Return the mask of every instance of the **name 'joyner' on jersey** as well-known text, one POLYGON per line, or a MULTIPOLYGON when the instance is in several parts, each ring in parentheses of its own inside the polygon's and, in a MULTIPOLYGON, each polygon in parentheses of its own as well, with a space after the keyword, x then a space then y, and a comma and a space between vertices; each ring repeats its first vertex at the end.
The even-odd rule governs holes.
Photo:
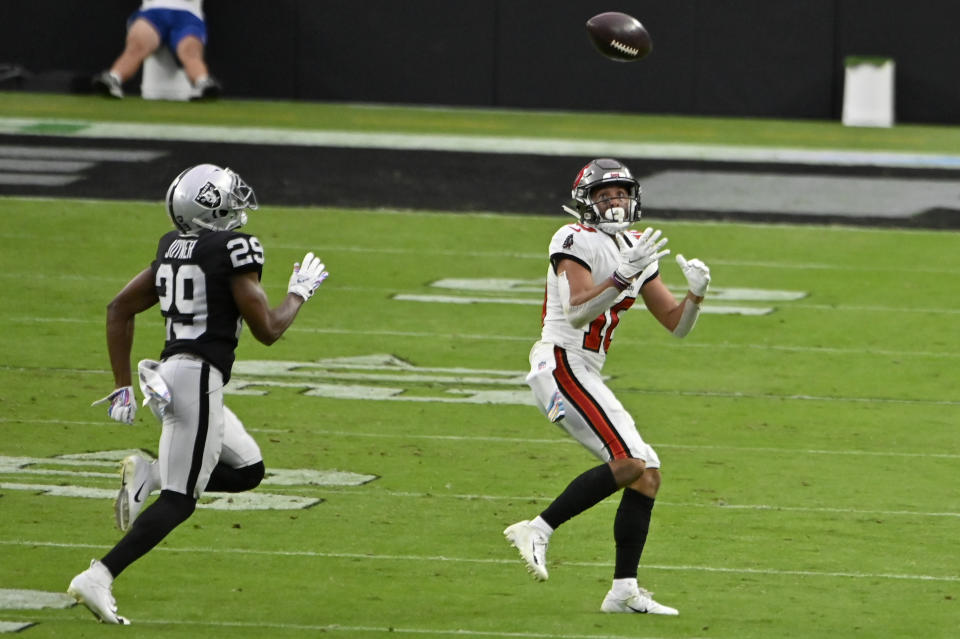
POLYGON ((229 379, 244 321, 256 339, 268 346, 278 340, 327 276, 323 262, 310 251, 293 268, 284 300, 272 309, 261 283, 265 252, 257 237, 237 230, 247 222, 247 211, 258 208, 254 191, 233 170, 206 163, 181 172, 167 190, 166 210, 176 229, 161 236, 151 265, 140 272, 116 295, 107 307, 107 344, 116 390, 93 404, 108 403, 108 417, 123 423, 134 424, 137 407, 130 364, 136 315, 158 305, 165 320, 165 340, 159 361, 141 359, 137 371, 145 403, 162 424, 157 461, 133 454, 123 461, 120 487, 114 507, 117 526, 127 533, 109 552, 71 580, 68 592, 105 623, 130 624, 128 619, 118 614, 111 585, 123 570, 154 547, 192 514, 203 491, 240 492, 256 489, 266 472, 260 448, 234 413, 223 402, 223 387, 229 379), (147 507, 148 496, 159 490, 159 496, 147 507))

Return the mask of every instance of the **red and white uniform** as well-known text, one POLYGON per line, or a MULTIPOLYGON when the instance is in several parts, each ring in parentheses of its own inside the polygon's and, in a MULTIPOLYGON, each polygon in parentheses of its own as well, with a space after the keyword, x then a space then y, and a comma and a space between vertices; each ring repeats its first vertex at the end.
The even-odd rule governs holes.
POLYGON ((531 369, 527 381, 542 412, 603 461, 628 457, 643 459, 649 468, 660 468, 660 461, 656 453, 639 435, 634 420, 603 381, 601 371, 616 328, 625 312, 633 305, 644 282, 638 280, 619 295, 609 309, 581 329, 571 326, 564 313, 555 265, 562 259, 573 260, 591 272, 595 285, 609 278, 620 262, 620 251, 614 237, 588 225, 575 223, 563 226, 553 235, 549 247, 550 265, 548 269, 541 338, 532 348, 530 354, 531 369))

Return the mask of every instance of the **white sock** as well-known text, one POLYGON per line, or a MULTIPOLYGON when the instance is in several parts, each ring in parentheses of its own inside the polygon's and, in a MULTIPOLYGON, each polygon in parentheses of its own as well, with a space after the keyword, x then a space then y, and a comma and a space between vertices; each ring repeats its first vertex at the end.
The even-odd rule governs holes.
POLYGON ((99 574, 101 578, 106 580, 107 584, 108 585, 112 584, 114 578, 112 574, 109 570, 103 563, 98 560, 92 564, 90 569, 95 573, 99 574))
POLYGON ((530 522, 532 526, 543 532, 549 538, 552 534, 554 530, 549 524, 538 515, 535 519, 530 522))
POLYGON ((122 84, 122 80, 118 74, 111 70, 110 72, 109 70, 109 75, 114 78, 117 82, 122 84))
POLYGON ((613 579, 612 585, 612 589, 615 593, 624 594, 635 592, 638 588, 637 578, 622 578, 620 579, 613 579))

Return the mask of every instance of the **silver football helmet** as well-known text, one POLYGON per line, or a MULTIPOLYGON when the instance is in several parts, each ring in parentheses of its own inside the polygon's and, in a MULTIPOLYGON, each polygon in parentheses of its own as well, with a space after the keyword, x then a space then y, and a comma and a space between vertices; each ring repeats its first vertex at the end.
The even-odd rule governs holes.
POLYGON ((247 223, 246 210, 256 210, 258 206, 253 189, 245 183, 239 175, 230 169, 210 164, 202 164, 184 170, 171 184, 166 195, 166 208, 173 223, 182 234, 195 235, 204 230, 233 230, 247 223))
POLYGON ((613 234, 624 230, 641 218, 641 187, 628 168, 617 160, 606 158, 593 160, 581 169, 574 181, 571 193, 572 199, 571 206, 563 206, 564 210, 579 219, 582 223, 596 227, 608 233, 613 234), (618 184, 624 186, 628 194, 627 207, 611 207, 601 212, 600 202, 593 199, 593 193, 599 187, 613 185, 618 184))

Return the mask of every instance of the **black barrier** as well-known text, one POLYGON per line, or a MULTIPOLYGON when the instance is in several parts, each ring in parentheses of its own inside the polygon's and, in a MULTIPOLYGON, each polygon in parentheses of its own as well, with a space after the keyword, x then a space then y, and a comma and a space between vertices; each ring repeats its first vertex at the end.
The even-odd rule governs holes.
MULTIPOLYGON (((615 7, 639 17, 654 38, 654 52, 640 63, 612 63, 591 48, 582 25, 591 15, 612 8, 607 0, 488 0, 481 2, 442 0, 206 0, 210 31, 208 57, 212 71, 223 81, 227 96, 313 100, 757 117, 840 119, 845 57, 855 54, 894 58, 897 122, 960 124, 960 87, 956 80, 960 49, 954 26, 960 23, 960 3, 955 0, 711 0, 629 1, 615 7)), ((108 66, 121 49, 126 16, 140 4, 135 0, 5 0, 0 3, 0 65, 18 65, 30 73, 0 85, 0 89, 82 90, 89 75, 108 66)))

